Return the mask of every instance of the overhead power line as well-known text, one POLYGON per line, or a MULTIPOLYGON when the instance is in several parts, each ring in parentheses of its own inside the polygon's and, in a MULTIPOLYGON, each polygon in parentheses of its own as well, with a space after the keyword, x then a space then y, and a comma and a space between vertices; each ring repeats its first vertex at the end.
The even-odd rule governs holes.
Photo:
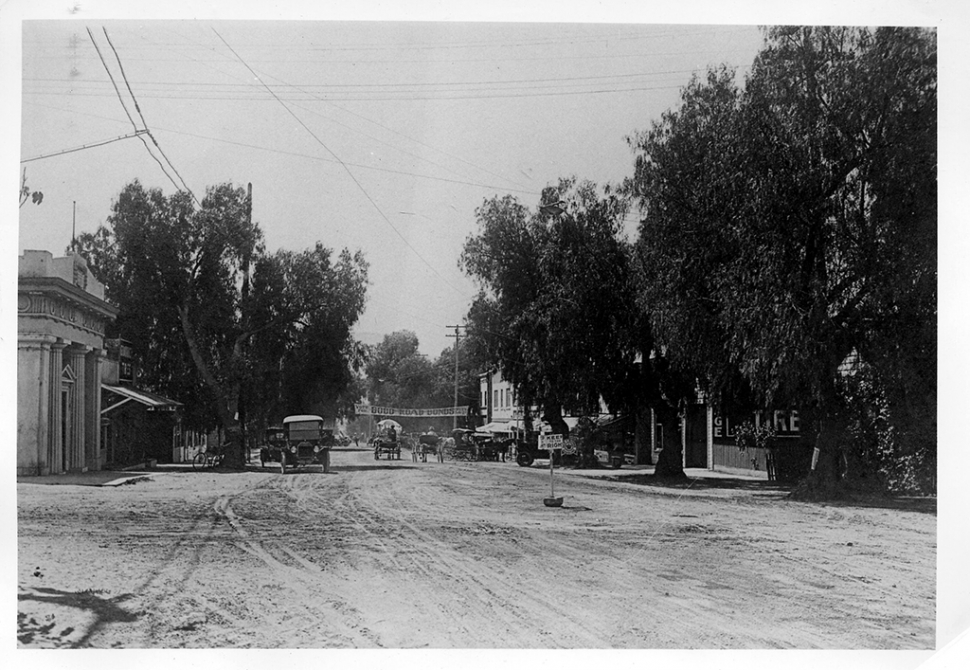
POLYGON ((72 148, 21 160, 20 163, 25 163, 75 152, 108 144, 118 141, 135 137, 146 132, 145 130, 136 130, 135 132, 115 138, 87 144, 72 148))
POLYGON ((147 143, 141 135, 137 131, 141 130, 135 122, 130 113, 118 87, 114 77, 104 58, 91 30, 88 27, 87 31, 92 42, 97 52, 99 58, 110 80, 123 109, 126 115, 136 132, 136 134, 145 146, 146 150, 152 158, 157 163, 164 174, 172 183, 175 188, 179 189, 178 185, 162 164, 160 160, 152 153, 147 143))
POLYGON ((213 27, 213 31, 225 45, 236 57, 270 93, 299 124, 332 156, 339 162, 358 188, 372 205, 384 221, 401 239, 409 249, 452 289, 463 295, 462 291, 449 282, 424 256, 419 253, 407 239, 393 224, 376 202, 365 189, 346 164, 304 123, 302 119, 291 110, 262 80, 259 76, 213 27))
POLYGON ((115 80, 114 76, 111 72, 89 27, 87 31, 99 58, 107 74, 119 100, 126 115, 134 129, 138 131, 138 127, 128 110, 127 106, 115 80))
MULTIPOLYGON (((426 143, 345 107, 332 103, 328 103, 333 107, 408 140, 419 144, 436 152, 458 160, 465 164, 514 184, 516 182, 472 162, 467 159, 426 143)), ((239 80, 239 84, 226 84, 230 86, 253 88, 261 88, 248 79, 244 79, 234 74, 212 65, 212 58, 200 60, 186 54, 185 57, 223 75, 239 80)), ((419 154, 415 154, 393 144, 381 140, 347 124, 339 124, 356 133, 382 143, 406 154, 442 168, 454 174, 458 174, 455 170, 431 160, 419 154)), ((205 49, 222 58, 227 58, 213 48, 190 39, 179 33, 172 34, 193 45, 205 49)), ((308 107, 296 105, 301 109, 322 117, 332 122, 340 123, 336 120, 308 107)), ((264 78, 269 77, 287 86, 291 85, 265 72, 258 72, 264 78)), ((142 39, 155 44, 142 35, 142 39)))
MULTIPOLYGON (((389 94, 380 91, 370 92, 337 91, 325 96, 304 92, 302 97, 290 97, 286 99, 291 102, 306 102, 315 101, 332 102, 336 101, 345 102, 361 101, 366 102, 383 102, 390 101, 405 102, 542 98, 631 93, 679 89, 684 87, 684 83, 655 86, 636 86, 566 90, 559 88, 545 92, 521 89, 526 92, 510 92, 489 89, 480 94, 463 94, 467 91, 443 91, 438 94, 434 91, 394 91, 389 94)), ((237 101, 269 101, 265 96, 246 95, 246 91, 232 92, 215 91, 211 94, 196 92, 161 94, 147 94, 143 97, 162 100, 237 101)), ((104 92, 83 92, 73 91, 72 95, 78 97, 105 97, 104 92)), ((27 91, 31 95, 64 95, 57 91, 27 91)))
POLYGON ((136 110, 142 122, 143 128, 139 128, 128 109, 127 105, 114 77, 107 63, 104 58, 91 30, 88 27, 87 32, 102 64, 108 76, 125 113, 135 131, 131 136, 136 137, 141 140, 151 158, 157 163, 162 171, 177 190, 183 189, 189 193, 196 202, 200 204, 195 195, 178 172, 171 160, 167 157, 149 130, 130 85, 127 80, 120 57, 111 43, 106 30, 103 28, 106 39, 111 47, 136 110), (148 135, 170 168, 182 183, 181 187, 171 175, 161 161, 152 151, 148 143, 144 139, 143 135, 148 135))
MULTIPOLYGON (((673 70, 564 77, 549 77, 518 79, 504 79, 422 82, 397 83, 393 82, 366 83, 316 84, 311 83, 299 84, 284 82, 276 77, 272 77, 286 86, 301 90, 314 89, 339 89, 386 88, 390 90, 412 87, 416 89, 438 87, 501 86, 527 84, 529 89, 534 89, 536 84, 557 88, 569 81, 578 86, 580 82, 608 80, 627 80, 632 78, 690 74, 704 71, 706 68, 693 68, 684 70, 673 70)), ((255 85, 248 83, 192 82, 180 81, 137 82, 137 84, 153 87, 173 86, 178 87, 199 87, 212 88, 217 86, 250 88, 255 85)), ((73 86, 79 83, 98 83, 70 78, 39 78, 24 78, 24 82, 70 82, 73 86)), ((522 88, 517 85, 512 88, 522 88)))
POLYGON ((191 188, 187 184, 152 134, 142 113, 136 97, 127 78, 121 59, 108 34, 106 28, 102 27, 105 37, 115 56, 121 74, 146 133, 166 162, 179 179, 186 190, 201 208, 201 205, 191 188))
MULTIPOLYGON (((497 190, 495 192, 506 192, 519 193, 538 196, 540 192, 535 190, 519 189, 476 182, 448 178, 356 163, 345 163, 349 166, 360 169, 408 176, 416 178, 497 190)), ((237 146, 289 156, 299 157, 317 161, 332 163, 338 163, 338 160, 327 158, 322 156, 290 151, 257 145, 174 129, 156 126, 155 130, 237 146)), ((63 108, 30 101, 24 101, 28 104, 49 109, 83 115, 118 122, 118 119, 63 108)))
MULTIPOLYGON (((397 41, 363 42, 355 40, 351 44, 337 45, 330 43, 324 46, 309 45, 304 47, 305 51, 318 52, 415 51, 467 50, 481 48, 494 49, 498 48, 507 49, 517 47, 574 46, 586 43, 607 44, 611 42, 648 40, 653 43, 662 38, 675 38, 679 40, 689 37, 751 31, 749 26, 725 26, 687 31, 683 30, 665 31, 635 29, 616 32, 579 30, 568 31, 559 26, 554 36, 526 39, 518 38, 510 40, 496 39, 487 39, 452 41, 436 40, 431 42, 397 41)), ((249 41, 247 47, 253 49, 281 50, 292 51, 294 46, 292 42, 257 42, 249 41)), ((50 43, 43 40, 24 40, 25 45, 41 45, 48 49, 71 49, 68 45, 50 43)), ((163 47, 181 46, 174 43, 156 43, 163 47)))

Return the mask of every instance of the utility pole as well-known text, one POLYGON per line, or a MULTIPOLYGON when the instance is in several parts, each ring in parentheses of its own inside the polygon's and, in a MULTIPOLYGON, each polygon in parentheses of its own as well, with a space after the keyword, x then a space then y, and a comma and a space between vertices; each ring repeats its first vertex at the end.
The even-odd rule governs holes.
POLYGON ((73 201, 72 220, 72 227, 71 248, 72 252, 77 252, 76 243, 76 201, 73 201))
MULTIPOLYGON (((239 465, 249 462, 251 453, 248 442, 247 427, 247 401, 245 383, 239 386, 239 393, 237 399, 237 410, 240 430, 239 437, 241 451, 237 456, 239 465)), ((242 279, 241 296, 243 305, 247 304, 250 291, 250 252, 251 246, 247 243, 242 265, 242 279)), ((252 230, 252 185, 250 181, 247 185, 246 208, 245 214, 246 216, 247 232, 252 230)), ((248 327, 248 324, 244 323, 244 327, 248 327)))
POLYGON ((458 353, 460 338, 460 329, 467 328, 467 326, 459 325, 453 326, 446 326, 446 328, 454 328, 454 335, 447 335, 447 337, 455 337, 455 343, 454 349, 455 355, 455 371, 454 394, 454 404, 453 429, 457 427, 457 418, 458 396, 459 383, 458 379, 459 369, 458 365, 459 361, 458 357, 460 353, 458 353))

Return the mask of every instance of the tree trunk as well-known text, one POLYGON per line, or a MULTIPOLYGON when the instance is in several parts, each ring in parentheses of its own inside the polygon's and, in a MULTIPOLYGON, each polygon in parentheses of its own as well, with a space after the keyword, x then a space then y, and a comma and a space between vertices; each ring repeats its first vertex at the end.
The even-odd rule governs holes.
POLYGON ((231 467, 242 468, 244 464, 242 445, 232 403, 234 399, 231 393, 227 392, 215 377, 202 355, 200 348, 194 334, 194 328, 191 321, 187 305, 179 305, 179 314, 183 332, 193 361, 202 378, 216 399, 216 408, 218 419, 226 434, 227 450, 225 464, 231 467))
POLYGON ((814 436, 814 448, 817 452, 814 468, 810 469, 806 476, 793 492, 793 497, 808 499, 821 499, 838 497, 845 492, 846 451, 847 425, 844 417, 830 405, 829 407, 809 408, 803 411, 804 424, 809 426, 814 436))
POLYGON ((548 405, 543 405, 544 410, 542 418, 549 424, 554 434, 560 434, 564 436, 568 435, 569 429, 563 418, 561 405, 553 403, 548 405))
POLYGON ((683 446, 681 440, 681 431, 679 417, 676 411, 669 407, 655 408, 663 428, 663 441, 662 446, 655 469, 654 476, 662 478, 687 478, 683 468, 683 446))

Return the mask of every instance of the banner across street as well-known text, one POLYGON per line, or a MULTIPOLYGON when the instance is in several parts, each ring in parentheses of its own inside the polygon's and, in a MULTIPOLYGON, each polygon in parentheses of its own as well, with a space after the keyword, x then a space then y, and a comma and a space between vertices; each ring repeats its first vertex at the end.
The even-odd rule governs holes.
POLYGON ((359 404, 355 404, 355 411, 358 416, 384 416, 407 417, 438 417, 465 416, 468 411, 468 406, 464 406, 441 408, 399 408, 359 404))

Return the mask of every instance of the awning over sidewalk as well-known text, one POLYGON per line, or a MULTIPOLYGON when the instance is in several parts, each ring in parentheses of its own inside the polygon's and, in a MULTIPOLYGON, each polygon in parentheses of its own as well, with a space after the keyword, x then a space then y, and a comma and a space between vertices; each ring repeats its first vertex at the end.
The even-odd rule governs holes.
POLYGON ((635 423, 634 417, 627 415, 618 416, 608 415, 602 415, 596 420, 597 427, 601 429, 618 430, 633 430, 635 423))
POLYGON ((512 432, 514 422, 493 421, 475 430, 490 433, 508 433, 512 432))
POLYGON ((107 405, 100 413, 104 415, 129 402, 134 401, 146 406, 151 410, 158 411, 174 411, 181 403, 147 391, 131 387, 107 384, 102 384, 102 391, 112 394, 117 397, 107 399, 107 405))
MULTIPOLYGON (((477 429, 481 431, 493 433, 508 433, 525 430, 525 422, 521 420, 510 420, 508 421, 493 421, 477 429)), ((572 430, 578 425, 579 417, 563 417, 564 421, 569 429, 572 430)), ((533 423, 534 427, 547 431, 550 427, 547 423, 536 419, 533 423)))

